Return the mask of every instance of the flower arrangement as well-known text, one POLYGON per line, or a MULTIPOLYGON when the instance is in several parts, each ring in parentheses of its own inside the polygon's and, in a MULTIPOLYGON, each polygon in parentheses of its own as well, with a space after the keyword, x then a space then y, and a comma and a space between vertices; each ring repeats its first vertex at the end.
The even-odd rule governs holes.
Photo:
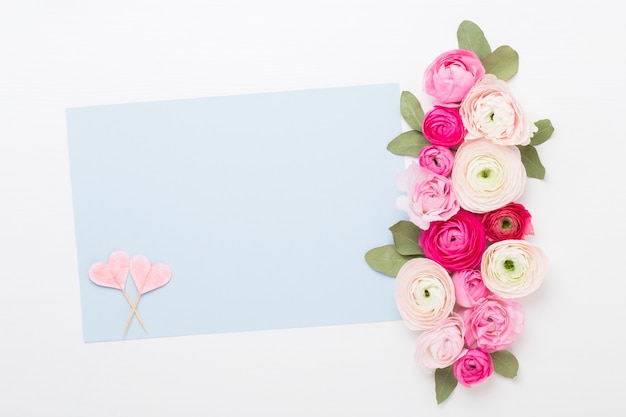
POLYGON ((520 202, 528 178, 543 179, 546 174, 535 147, 550 138, 554 129, 549 119, 531 122, 514 96, 507 81, 517 73, 519 64, 518 53, 507 44, 492 50, 482 30, 472 21, 462 21, 457 31, 458 48, 441 53, 427 68, 424 75, 424 91, 432 100, 432 107, 425 113, 417 97, 408 91, 401 92, 400 112, 411 129, 392 139, 387 148, 392 154, 405 156, 407 168, 396 177, 396 184, 403 193, 396 201, 397 208, 405 212, 409 220, 402 220, 390 227, 393 243, 369 250, 365 256, 367 263, 378 272, 395 277, 395 301, 407 329, 418 332, 415 360, 427 374, 434 374, 436 399, 439 404, 448 398, 458 384, 471 387, 496 373, 512 379, 517 375, 519 363, 508 349, 524 329, 524 314, 519 299, 536 291, 546 275, 547 257, 540 248, 525 239, 534 233, 531 214, 520 202))

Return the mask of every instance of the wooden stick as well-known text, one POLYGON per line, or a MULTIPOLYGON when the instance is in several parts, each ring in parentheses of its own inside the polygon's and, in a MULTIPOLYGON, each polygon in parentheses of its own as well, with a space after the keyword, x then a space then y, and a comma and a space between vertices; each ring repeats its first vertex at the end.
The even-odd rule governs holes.
POLYGON ((132 302, 127 293, 123 288, 122 292, 132 309, 132 313, 136 316, 139 322, 146 333, 147 333, 147 330, 144 323, 136 309, 136 305, 132 303, 132 302))
POLYGON ((131 313, 130 313, 124 328, 122 337, 124 337, 125 334, 128 328, 134 314, 133 312, 134 311, 136 311, 136 308, 138 304, 139 300, 141 296, 141 293, 139 293, 134 303, 132 303, 133 307, 133 311, 132 310, 131 313))

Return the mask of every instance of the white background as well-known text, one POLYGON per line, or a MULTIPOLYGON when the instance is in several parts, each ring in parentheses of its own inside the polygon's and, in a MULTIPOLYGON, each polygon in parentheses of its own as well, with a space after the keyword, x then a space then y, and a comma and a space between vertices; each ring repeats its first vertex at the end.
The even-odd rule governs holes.
POLYGON ((625 15, 621 0, 539 1, 304 0, 53 1, 1 0, 0 9, 0 416, 441 416, 624 415, 624 280, 624 175, 625 15), (544 181, 530 180, 523 200, 533 215, 536 235, 532 238, 550 257, 550 271, 539 291, 523 300, 527 327, 512 348, 522 366, 515 380, 495 376, 469 390, 460 386, 442 406, 435 403, 433 377, 421 374, 412 358, 416 337, 399 322, 365 325, 85 344, 82 336, 64 112, 70 106, 391 82, 415 93, 426 107, 430 105, 421 88, 423 70, 437 54, 456 47, 456 28, 464 18, 480 24, 493 48, 507 43, 520 53, 520 71, 510 83, 516 96, 532 119, 550 118, 557 129, 551 140, 537 148, 548 172, 544 181))

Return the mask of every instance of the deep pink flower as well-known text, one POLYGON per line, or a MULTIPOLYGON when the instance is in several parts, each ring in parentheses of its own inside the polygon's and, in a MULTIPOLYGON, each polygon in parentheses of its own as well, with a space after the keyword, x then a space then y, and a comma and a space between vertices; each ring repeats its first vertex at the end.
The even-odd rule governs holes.
POLYGON ((453 372, 456 379, 464 386, 469 387, 486 379, 493 373, 494 369, 493 361, 489 353, 476 349, 470 349, 453 364, 453 372))
POLYGON ((449 107, 458 107, 472 87, 484 76, 485 72, 484 68, 478 56, 469 50, 457 49, 445 52, 439 55, 427 68, 424 75, 424 88, 425 92, 434 98, 434 104, 449 107))
POLYGON ((436 174, 448 177, 452 170, 454 158, 452 151, 448 148, 444 146, 430 145, 431 146, 426 146, 421 149, 418 155, 418 161, 420 166, 436 174))
POLYGON ((455 271, 465 269, 472 269, 479 266, 486 247, 486 241, 484 229, 477 216, 460 208, 456 214, 447 221, 435 222, 431 223, 429 229, 422 232, 419 237, 419 244, 427 257, 440 264, 449 271, 455 271))
POLYGON ((466 132, 461 116, 458 109, 438 106, 436 106, 426 113, 422 126, 423 134, 433 145, 437 145, 449 147, 453 147, 458 145, 464 140, 466 132))
POLYGON ((523 240, 525 236, 534 234, 534 230, 531 222, 532 216, 522 204, 516 203, 510 203, 499 209, 486 213, 482 217, 482 223, 485 229, 487 239, 493 242, 511 239, 523 240))
POLYGON ((514 300, 510 299, 505 299, 496 295, 492 295, 481 300, 471 308, 464 310, 462 313, 466 328, 465 339, 467 346, 471 349, 481 349, 487 352, 495 352, 506 348, 514 342, 523 329, 524 321, 524 314, 520 304, 514 300))

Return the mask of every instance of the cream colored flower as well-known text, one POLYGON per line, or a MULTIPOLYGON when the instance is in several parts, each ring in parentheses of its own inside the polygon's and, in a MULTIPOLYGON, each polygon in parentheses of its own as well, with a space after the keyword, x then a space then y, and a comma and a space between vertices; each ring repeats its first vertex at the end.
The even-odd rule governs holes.
POLYGON ((485 286, 495 294, 505 298, 519 298, 534 292, 541 284, 546 273, 547 265, 547 258, 540 248, 524 240, 504 240, 491 244, 482 256, 481 271, 485 286))
POLYGON ((520 150, 515 146, 509 146, 497 145, 486 139, 478 139, 462 143, 456 153, 451 177, 453 188, 462 208, 468 211, 476 213, 485 213, 500 208, 522 196, 526 182, 526 172, 521 160, 520 150))
POLYGON ((537 131, 537 127, 527 119, 521 107, 512 94, 507 83, 491 74, 486 74, 478 83, 474 85, 462 102, 459 111, 467 131, 466 140, 481 138, 486 138, 497 144, 504 145, 529 145, 532 134, 537 131))
POLYGON ((441 323, 452 313, 455 303, 454 285, 448 272, 439 264, 427 258, 414 258, 405 263, 398 272, 395 283, 395 297, 397 307, 407 327, 413 330, 425 330, 434 328, 441 323))

